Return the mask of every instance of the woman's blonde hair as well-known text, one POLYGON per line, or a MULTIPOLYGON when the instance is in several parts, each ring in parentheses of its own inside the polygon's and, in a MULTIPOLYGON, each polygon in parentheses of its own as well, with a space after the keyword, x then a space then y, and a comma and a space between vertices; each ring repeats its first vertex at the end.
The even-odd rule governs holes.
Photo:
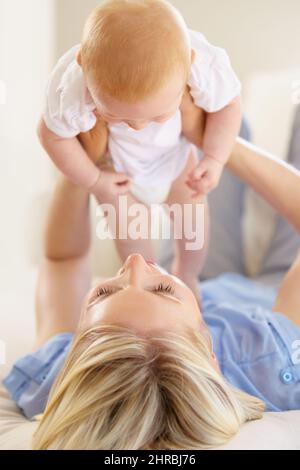
POLYGON ((33 449, 125 450, 206 449, 217 447, 225 443, 236 434, 242 424, 247 421, 261 418, 264 407, 263 402, 230 386, 222 375, 212 365, 210 348, 200 332, 187 330, 184 334, 159 332, 147 337, 142 337, 130 330, 120 326, 102 325, 93 328, 76 336, 64 367, 52 389, 46 409, 33 440, 33 449))
POLYGON ((191 50, 188 30, 184 20, 178 10, 165 0, 107 0, 92 12, 85 25, 82 41, 81 54, 81 64, 87 77, 91 77, 96 93, 104 93, 118 100, 131 104, 147 99, 167 85, 172 75, 177 72, 182 73, 182 85, 186 84, 190 73, 191 61, 191 50))

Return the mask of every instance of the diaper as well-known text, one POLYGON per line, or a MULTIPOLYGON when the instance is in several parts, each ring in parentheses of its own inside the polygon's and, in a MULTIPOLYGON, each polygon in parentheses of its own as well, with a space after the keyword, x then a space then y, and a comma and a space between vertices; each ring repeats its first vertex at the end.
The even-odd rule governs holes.
POLYGON ((167 199, 171 189, 172 183, 164 185, 159 186, 147 187, 141 186, 133 182, 131 185, 130 192, 137 200, 147 206, 151 206, 153 204, 163 204, 167 199))

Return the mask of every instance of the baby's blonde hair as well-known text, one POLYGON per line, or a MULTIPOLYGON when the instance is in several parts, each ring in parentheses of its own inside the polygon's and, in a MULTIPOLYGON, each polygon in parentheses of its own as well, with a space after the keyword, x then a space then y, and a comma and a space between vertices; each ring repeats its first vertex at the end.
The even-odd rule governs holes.
POLYGON ((212 365, 211 352, 201 333, 193 330, 181 334, 162 332, 143 337, 124 327, 113 325, 100 325, 80 334, 75 339, 65 365, 52 389, 45 412, 33 439, 33 449, 121 450, 208 449, 224 444, 235 435, 244 422, 261 418, 264 407, 263 402, 230 386, 222 375, 212 365))
POLYGON ((101 96, 101 92, 129 104, 134 104, 149 98, 166 86, 173 73, 182 74, 182 86, 188 81, 191 64, 191 48, 188 30, 184 20, 178 10, 165 0, 107 0, 92 12, 85 25, 82 41, 81 54, 81 62, 85 75, 91 79, 96 92, 101 96))

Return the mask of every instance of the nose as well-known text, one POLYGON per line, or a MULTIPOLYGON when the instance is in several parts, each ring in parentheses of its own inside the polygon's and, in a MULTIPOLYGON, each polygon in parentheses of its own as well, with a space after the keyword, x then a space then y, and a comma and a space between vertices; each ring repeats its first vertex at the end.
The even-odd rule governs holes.
POLYGON ((131 254, 127 259, 123 267, 122 271, 128 275, 128 285, 132 285, 138 287, 143 281, 144 277, 147 273, 151 273, 151 269, 149 265, 145 260, 142 255, 138 254, 131 254))

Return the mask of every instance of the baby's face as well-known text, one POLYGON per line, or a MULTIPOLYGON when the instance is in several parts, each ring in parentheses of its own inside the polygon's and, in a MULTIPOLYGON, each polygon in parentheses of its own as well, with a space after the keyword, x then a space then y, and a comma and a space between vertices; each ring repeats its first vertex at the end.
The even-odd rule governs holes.
POLYGON ((170 119, 176 113, 180 106, 187 83, 183 83, 182 76, 178 74, 178 76, 174 75, 165 88, 148 100, 132 105, 116 100, 108 95, 96 96, 93 92, 93 87, 89 86, 90 93, 97 107, 97 110, 104 120, 111 124, 124 122, 130 127, 136 130, 140 130, 144 128, 152 122, 162 123, 170 119))

